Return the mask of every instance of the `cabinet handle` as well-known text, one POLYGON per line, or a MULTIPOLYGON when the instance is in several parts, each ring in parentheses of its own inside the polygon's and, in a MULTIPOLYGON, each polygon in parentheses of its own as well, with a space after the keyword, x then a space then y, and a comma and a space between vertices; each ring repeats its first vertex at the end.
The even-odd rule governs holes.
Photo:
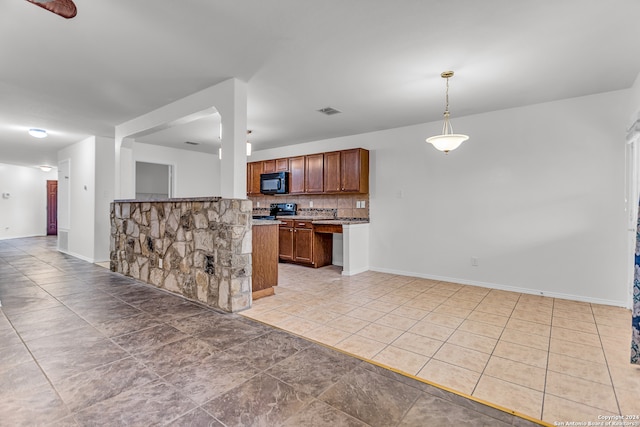
POLYGON ((305 223, 300 223, 297 225, 301 226, 305 226, 305 223))

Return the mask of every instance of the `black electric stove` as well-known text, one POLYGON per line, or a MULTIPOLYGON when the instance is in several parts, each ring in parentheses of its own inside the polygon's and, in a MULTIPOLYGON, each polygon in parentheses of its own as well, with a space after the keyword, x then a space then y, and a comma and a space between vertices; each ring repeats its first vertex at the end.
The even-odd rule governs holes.
POLYGON ((274 220, 278 216, 291 216, 296 215, 297 211, 297 205, 294 203, 274 203, 270 205, 270 215, 254 215, 252 219, 261 219, 274 220))

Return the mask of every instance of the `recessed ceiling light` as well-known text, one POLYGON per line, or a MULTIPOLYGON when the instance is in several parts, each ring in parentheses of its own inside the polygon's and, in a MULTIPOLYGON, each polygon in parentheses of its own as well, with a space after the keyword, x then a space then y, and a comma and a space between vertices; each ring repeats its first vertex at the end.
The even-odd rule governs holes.
POLYGON ((332 115, 337 114, 342 112, 332 107, 325 107, 318 110, 317 111, 326 115, 332 115))
POLYGON ((52 166, 44 165, 39 166, 39 168, 44 172, 48 172, 52 170, 52 166))
POLYGON ((30 135, 36 138, 44 138, 48 136, 47 131, 42 129, 32 128, 27 132, 30 134, 30 135))

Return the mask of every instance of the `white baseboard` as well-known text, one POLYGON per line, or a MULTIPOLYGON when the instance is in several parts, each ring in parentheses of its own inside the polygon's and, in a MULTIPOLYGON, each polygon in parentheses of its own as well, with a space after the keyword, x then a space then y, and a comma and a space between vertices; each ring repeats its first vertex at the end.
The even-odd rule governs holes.
POLYGON ((345 271, 343 270, 341 274, 345 276, 351 276, 365 272, 371 270, 368 268, 359 268, 361 269, 357 269, 349 271, 345 271))
POLYGON ((501 290, 520 293, 536 295, 569 300, 619 307, 630 309, 627 302, 623 301, 611 300, 590 297, 556 292, 551 292, 492 283, 433 275, 375 267, 370 267, 370 270, 380 272, 404 276, 415 277, 433 280, 441 281, 501 290))
POLYGON ((86 257, 82 255, 78 254, 68 251, 62 250, 58 248, 58 251, 66 254, 80 259, 91 263, 95 263, 95 262, 92 258, 86 257))
POLYGON ((12 236, 0 237, 0 240, 19 239, 23 238, 38 237, 46 237, 46 235, 44 234, 30 234, 32 235, 28 235, 12 236))

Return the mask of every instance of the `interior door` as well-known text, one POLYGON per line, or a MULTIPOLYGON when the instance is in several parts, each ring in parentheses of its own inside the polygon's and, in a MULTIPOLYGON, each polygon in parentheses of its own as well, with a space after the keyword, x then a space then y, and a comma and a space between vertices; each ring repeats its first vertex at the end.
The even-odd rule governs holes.
POLYGON ((47 180, 47 235, 57 235, 57 208, 58 186, 58 181, 54 180, 47 180))

